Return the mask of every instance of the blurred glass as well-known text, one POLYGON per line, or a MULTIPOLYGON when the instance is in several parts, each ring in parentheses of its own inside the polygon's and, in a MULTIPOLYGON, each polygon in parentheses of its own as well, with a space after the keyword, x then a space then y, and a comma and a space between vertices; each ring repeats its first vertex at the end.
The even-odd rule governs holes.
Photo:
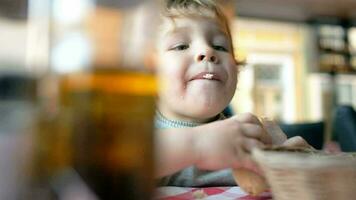
POLYGON ((84 183, 101 199, 145 199, 150 193, 153 185, 152 178, 153 167, 152 142, 155 85, 154 78, 149 75, 137 72, 111 71, 102 71, 59 76, 59 107, 55 114, 50 114, 50 110, 41 112, 36 141, 37 152, 34 172, 40 184, 50 187, 56 195, 64 195, 63 187, 67 187, 73 182, 62 182, 63 176, 68 176, 68 170, 76 172, 70 176, 78 174, 84 183))
MULTIPOLYGON (((136 21, 132 19, 140 13, 138 5, 122 8, 120 3, 113 7, 105 6, 108 1, 80 0, 30 0, 29 4, 28 35, 28 46, 27 67, 37 77, 39 98, 37 102, 38 111, 34 134, 33 164, 30 170, 32 179, 26 195, 32 199, 146 199, 151 195, 153 187, 153 119, 155 107, 156 82, 151 66, 146 65, 146 46, 131 45, 141 37, 132 38, 137 30, 123 27, 129 20, 135 28, 136 21), (137 52, 129 57, 124 52, 137 52), (123 47, 122 38, 129 38, 123 47)), ((154 10, 146 9, 148 13, 154 10)))

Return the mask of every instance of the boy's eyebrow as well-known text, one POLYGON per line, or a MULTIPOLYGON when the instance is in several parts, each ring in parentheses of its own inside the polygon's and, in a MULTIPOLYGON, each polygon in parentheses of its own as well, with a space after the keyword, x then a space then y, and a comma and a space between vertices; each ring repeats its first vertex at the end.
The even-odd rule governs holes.
MULTIPOLYGON (((163 36, 165 38, 170 37, 174 37, 176 35, 187 33, 189 32, 190 28, 188 27, 176 27, 164 33, 163 36)), ((211 33, 214 35, 221 36, 222 36, 226 38, 229 38, 227 32, 222 29, 218 29, 211 33)))
POLYGON ((218 29, 216 29, 214 30, 214 34, 219 35, 221 35, 227 37, 229 36, 228 31, 224 28, 220 26, 219 25, 218 29))
POLYGON ((228 36, 227 32, 220 29, 219 30, 214 32, 214 34, 218 36, 222 36, 226 38, 228 38, 228 36))
POLYGON ((179 34, 183 32, 183 33, 189 31, 190 28, 188 27, 174 27, 174 28, 165 32, 163 36, 166 37, 174 36, 175 35, 179 34))

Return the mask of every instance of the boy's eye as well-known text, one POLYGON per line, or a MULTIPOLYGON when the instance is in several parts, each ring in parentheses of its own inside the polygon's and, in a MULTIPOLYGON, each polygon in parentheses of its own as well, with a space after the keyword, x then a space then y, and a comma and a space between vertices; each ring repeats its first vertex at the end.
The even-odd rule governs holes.
POLYGON ((223 47, 225 46, 218 45, 214 45, 212 46, 215 50, 219 51, 223 51, 227 52, 228 51, 227 48, 223 47))
POLYGON ((189 48, 189 45, 183 44, 179 45, 178 45, 171 48, 171 50, 175 50, 180 51, 185 50, 189 48))

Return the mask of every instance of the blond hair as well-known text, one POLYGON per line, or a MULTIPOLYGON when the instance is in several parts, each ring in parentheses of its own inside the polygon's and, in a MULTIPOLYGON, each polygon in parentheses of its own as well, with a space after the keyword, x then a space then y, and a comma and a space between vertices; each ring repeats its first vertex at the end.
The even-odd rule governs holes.
POLYGON ((217 1, 211 0, 160 0, 163 1, 162 6, 162 12, 163 16, 173 19, 179 17, 190 17, 199 16, 217 19, 224 27, 230 34, 230 29, 228 24, 228 20, 217 1))

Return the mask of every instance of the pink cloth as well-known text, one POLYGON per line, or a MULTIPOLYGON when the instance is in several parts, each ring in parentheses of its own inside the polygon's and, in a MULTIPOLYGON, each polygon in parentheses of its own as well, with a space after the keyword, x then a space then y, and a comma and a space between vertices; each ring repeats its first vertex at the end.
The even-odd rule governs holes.
POLYGON ((196 199, 213 200, 268 200, 272 199, 271 193, 264 193, 257 197, 251 196, 244 192, 241 188, 236 186, 234 187, 211 187, 201 188, 179 187, 169 187, 160 187, 156 189, 154 200, 192 200, 196 199))

